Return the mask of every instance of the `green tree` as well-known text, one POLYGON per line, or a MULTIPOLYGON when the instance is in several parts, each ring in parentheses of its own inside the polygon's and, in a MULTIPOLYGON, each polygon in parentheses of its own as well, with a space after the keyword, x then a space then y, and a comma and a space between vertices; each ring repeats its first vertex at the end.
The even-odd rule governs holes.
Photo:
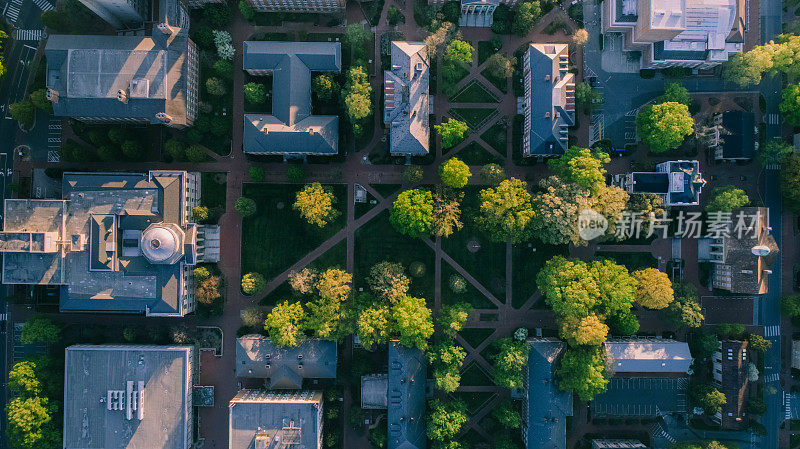
POLYGON ((405 273, 405 269, 401 263, 386 261, 382 261, 371 267, 367 281, 367 283, 372 291, 380 298, 395 302, 402 297, 406 295, 410 287, 411 281, 405 273))
POLYGON ((654 105, 649 105, 641 109, 636 118, 637 133, 654 153, 661 153, 678 147, 683 141, 685 137, 693 132, 693 121, 688 112, 688 107, 684 104, 673 102, 666 102, 654 105))
POLYGON ((198 266, 200 267, 196 267, 193 271, 193 275, 195 279, 201 281, 210 278, 212 274, 208 268, 204 266, 198 266))
POLYGON ((572 346, 598 346, 605 342, 609 329, 601 318, 592 313, 584 317, 573 317, 569 316, 562 319, 560 331, 561 338, 565 340, 572 346))
POLYGON ((509 400, 504 400, 492 411, 492 415, 502 427, 509 429, 518 429, 522 422, 519 410, 519 405, 509 400))
POLYGON ((263 181, 265 178, 265 173, 262 167, 254 166, 253 166, 249 168, 249 174, 250 178, 254 181, 259 182, 263 181))
POLYGON ((106 162, 117 161, 120 159, 120 152, 118 146, 108 145, 102 145, 97 150, 97 155, 101 160, 106 162))
POLYGON ((608 322, 610 330, 613 335, 618 335, 622 336, 635 334, 639 329, 640 325, 638 319, 631 312, 620 312, 620 313, 613 315, 608 318, 608 322))
POLYGON ((711 197, 705 209, 710 212, 731 212, 736 209, 750 205, 750 200, 745 191, 730 185, 715 187, 711 193, 711 197))
POLYGON ((265 317, 263 312, 258 306, 254 306, 244 310, 242 313, 242 325, 253 328, 257 328, 264 325, 265 321, 265 317))
POLYGON ((593 111, 601 105, 603 101, 603 95, 599 91, 594 89, 586 82, 582 82, 575 85, 575 100, 577 105, 582 108, 586 113, 593 111))
MULTIPOLYGON (((345 111, 351 124, 356 125, 360 123, 372 114, 372 108, 371 95, 372 91, 364 66, 353 66, 348 70, 345 88, 342 93, 345 105, 345 111)), ((361 25, 356 24, 348 26, 349 28, 353 26, 361 27, 361 25)))
POLYGON ((547 303, 559 317, 582 317, 587 316, 598 306, 600 291, 597 281, 590 273, 587 264, 583 261, 556 256, 549 260, 537 275, 537 286, 545 297, 547 303))
POLYGON ((572 348, 568 347, 564 352, 560 365, 556 373, 559 380, 559 388, 566 391, 572 391, 583 401, 591 401, 596 395, 606 391, 609 375, 606 369, 604 350, 600 347, 572 348))
POLYGON ((701 359, 709 356, 716 352, 719 346, 719 341, 716 335, 703 331, 701 332, 695 332, 691 341, 692 353, 696 359, 701 359))
POLYGON ((243 218, 247 218, 254 215, 257 210, 256 202, 252 199, 247 197, 241 197, 236 200, 234 206, 235 210, 240 213, 243 218))
POLYGON ((226 86, 220 78, 215 77, 211 77, 207 79, 205 84, 208 94, 213 96, 218 97, 224 96, 227 92, 226 86))
POLYGON ((787 208, 795 212, 800 211, 800 154, 793 152, 785 157, 781 164, 780 181, 781 191, 787 208))
POLYGON ((676 290, 676 296, 674 301, 669 305, 665 311, 665 316, 669 322, 680 328, 696 328, 701 326, 704 318, 701 307, 696 296, 680 296, 676 290))
POLYGON ((429 402, 430 412, 427 425, 427 434, 430 439, 436 441, 446 441, 456 436, 464 424, 468 421, 467 408, 465 403, 459 399, 446 402, 436 399, 429 402))
POLYGON ((58 10, 52 9, 54 10, 43 11, 41 15, 41 21, 44 26, 49 29, 61 32, 65 31, 67 28, 67 21, 65 16, 57 11, 58 10))
POLYGON ((384 344, 388 341, 390 330, 391 311, 389 307, 382 306, 368 308, 364 310, 359 314, 356 327, 358 336, 362 345, 366 348, 370 348, 376 344, 384 344))
POLYGON ((20 343, 24 345, 28 344, 41 343, 49 344, 56 343, 59 339, 60 327, 45 316, 35 315, 27 319, 21 328, 20 343))
MULTIPOLYGON (((52 102, 47 99, 47 89, 43 88, 33 91, 30 95, 30 99, 34 106, 39 109, 49 114, 53 114, 53 109, 52 102)), ((0 59, 0 66, 2 62, 0 59)))
POLYGON ((514 340, 507 338, 503 338, 493 342, 496 352, 490 357, 493 363, 492 372, 492 377, 496 385, 504 388, 515 389, 523 387, 523 377, 524 369, 528 361, 529 347, 527 343, 514 340))
POLYGON ((305 327, 309 330, 313 331, 315 337, 323 339, 339 340, 338 330, 341 316, 341 303, 335 299, 319 298, 307 303, 308 313, 305 322, 305 327))
POLYGON ((783 89, 781 97, 782 99, 778 109, 790 125, 795 126, 800 125, 800 85, 796 84, 791 84, 783 89))
POLYGON ((478 216, 474 219, 478 225, 489 237, 493 242, 504 242, 510 239, 514 244, 530 239, 532 228, 531 223, 536 213, 533 208, 530 194, 527 190, 527 183, 515 178, 511 178, 501 182, 497 187, 480 190, 478 216))
POLYGON ((420 237, 430 235, 433 218, 433 199, 430 191, 423 189, 413 189, 404 191, 400 194, 394 202, 390 214, 390 222, 397 231, 411 237, 420 237))
POLYGON ((400 334, 399 343, 407 347, 415 347, 422 350, 426 350, 428 338, 432 335, 434 330, 432 321, 431 312, 427 307, 424 299, 407 296, 403 296, 392 308, 392 318, 395 323, 395 330, 400 334))
POLYGON ((549 159, 548 166, 553 172, 557 176, 567 183, 573 183, 577 184, 581 187, 595 193, 599 192, 605 185, 605 175, 606 171, 603 167, 603 164, 610 162, 610 156, 605 152, 572 146, 560 157, 556 159, 549 159))
POLYGON ((17 396, 7 404, 7 416, 8 422, 7 435, 12 447, 23 449, 36 449, 60 446, 61 442, 60 430, 52 424, 52 416, 59 411, 57 405, 49 402, 48 398, 34 397, 23 398, 17 396))
POLYGON ((319 100, 325 102, 331 101, 337 98, 340 92, 340 87, 330 74, 320 74, 315 76, 312 83, 312 90, 319 100))
POLYGON ((753 397, 748 400, 746 407, 747 412, 753 415, 762 415, 766 413, 767 408, 766 404, 762 398, 757 397, 753 397))
POLYGON ((230 23, 232 18, 229 6, 225 3, 210 3, 205 5, 204 14, 205 19, 215 28, 226 28, 230 23))
POLYGON ((530 32, 541 16, 542 12, 539 0, 534 0, 532 1, 524 1, 520 3, 516 7, 512 26, 511 27, 512 32, 520 36, 525 36, 530 32))
POLYGON ((387 20, 390 26, 396 26, 400 21, 404 19, 403 15, 397 7, 391 4, 387 12, 387 20))
POLYGON ((249 21, 254 19, 255 15, 255 10, 249 1, 245 0, 240 0, 238 4, 238 8, 241 14, 244 19, 249 21))
POLYGON ((226 80, 233 80, 233 67, 231 62, 223 59, 220 59, 215 62, 213 66, 213 70, 215 74, 222 78, 226 80))
POLYGON ((423 168, 418 165, 407 165, 402 174, 402 180, 403 184, 413 186, 418 184, 422 181, 424 174, 423 168))
POLYGON ((510 57, 502 53, 493 53, 487 60, 486 65, 486 69, 489 73, 492 76, 499 79, 504 79, 512 77, 517 63, 516 58, 510 57))
POLYGON ((632 273, 633 278, 637 281, 637 290, 636 301, 643 306, 650 309, 662 309, 668 306, 674 299, 674 292, 672 288, 672 284, 667 274, 655 268, 646 268, 632 273))
POLYGON ((192 208, 192 216, 195 221, 202 222, 208 220, 210 213, 208 208, 204 206, 196 206, 192 208))
POLYGON ((722 410, 722 407, 727 403, 725 395, 710 384, 698 384, 691 387, 690 392, 690 396, 695 404, 703 409, 706 414, 712 416, 722 410))
POLYGON ((186 150, 185 154, 188 161, 195 163, 205 162, 207 159, 207 155, 205 149, 201 145, 195 144, 189 146, 186 150))
POLYGON ((483 166, 480 173, 481 179, 487 184, 495 186, 500 184, 504 180, 506 179, 506 175, 505 170, 498 164, 494 163, 490 163, 483 166))
POLYGON ((687 89, 678 82, 669 82, 665 84, 665 91, 658 101, 663 102, 674 102, 686 105, 688 107, 691 103, 691 97, 687 89))
POLYGON ((291 165, 287 171, 287 177, 289 182, 297 184, 303 182, 305 178, 305 171, 303 167, 298 165, 291 165))
POLYGON ((474 48, 466 41, 455 39, 450 42, 447 46, 443 58, 446 63, 459 64, 465 66, 471 65, 472 64, 474 48))
POLYGON ((452 147, 463 141, 469 130, 469 126, 464 122, 450 118, 448 120, 434 126, 435 131, 442 137, 442 147, 445 149, 452 147))
POLYGON ((174 162, 182 161, 186 158, 185 146, 182 141, 172 138, 165 142, 164 149, 165 147, 165 152, 170 158, 174 162))
POLYGON ((731 56, 723 69, 723 78, 736 83, 742 86, 759 83, 764 72, 772 67, 773 63, 770 55, 764 51, 764 47, 757 47, 752 50, 745 53, 738 53, 731 56))
POLYGON ((468 165, 456 157, 451 157, 439 166, 439 174, 442 181, 446 186, 457 188, 462 188, 467 184, 471 176, 471 173, 468 165))
POLYGON ((126 140, 122 143, 121 148, 122 152, 126 159, 135 161, 143 159, 144 155, 144 151, 142 146, 140 142, 136 140, 126 140))
POLYGON ((778 137, 770 140, 764 145, 759 146, 756 155, 757 159, 763 167, 775 164, 781 164, 786 157, 794 151, 793 145, 788 144, 778 137))
POLYGON ((316 282, 315 287, 320 297, 337 302, 341 302, 347 299, 351 293, 352 275, 344 270, 337 268, 329 268, 319 274, 316 282))
POLYGON ((755 334, 750 334, 748 338, 748 345, 749 349, 760 352, 763 352, 767 350, 772 347, 772 342, 759 335, 755 334))
POLYGON ((245 274, 242 278, 241 287, 242 292, 246 295, 251 296, 262 292, 266 287, 266 281, 263 275, 259 273, 255 272, 245 274))
POLYGON ((459 387, 461 378, 459 369, 466 355, 466 351, 460 346, 448 339, 440 342, 430 348, 427 354, 430 363, 433 369, 433 374, 434 384, 436 388, 447 393, 452 393, 459 387))
POLYGON ((37 374, 38 368, 35 360, 27 359, 14 364, 8 374, 8 388, 15 394, 25 397, 36 396, 40 394, 42 390, 42 386, 37 374))
POLYGON ((355 23, 347 26, 345 29, 344 42, 352 47, 362 47, 366 42, 372 38, 372 33, 366 29, 359 23, 355 23))
POLYGON ((297 346, 304 336, 303 331, 302 324, 305 318, 305 312, 300 302, 292 303, 285 301, 276 305, 268 315, 265 322, 265 328, 273 345, 280 347, 289 346, 297 346))
POLYGON ((440 331, 451 338, 454 338, 456 334, 462 330, 464 324, 473 310, 472 306, 468 303, 464 302, 460 302, 452 305, 446 305, 441 308, 436 321, 440 331))
POLYGON ((636 291, 636 281, 629 273, 626 267, 608 259, 602 260, 594 260, 588 265, 588 269, 591 275, 595 280, 601 294, 597 299, 596 306, 596 310, 605 315, 620 313, 629 311, 632 303, 635 299, 636 291))
POLYGON ((12 118, 17 121, 26 128, 31 128, 35 121, 35 108, 33 103, 29 100, 22 100, 9 105, 9 111, 12 118))
POLYGON ((247 102, 252 105, 263 104, 266 100, 266 88, 262 83, 251 82, 244 85, 244 97, 247 102))
POLYGON ((309 224, 322 228, 334 222, 341 213, 335 207, 336 199, 331 188, 322 186, 318 181, 307 185, 296 194, 296 200, 293 205, 293 209, 299 212, 302 218, 306 220, 309 224))

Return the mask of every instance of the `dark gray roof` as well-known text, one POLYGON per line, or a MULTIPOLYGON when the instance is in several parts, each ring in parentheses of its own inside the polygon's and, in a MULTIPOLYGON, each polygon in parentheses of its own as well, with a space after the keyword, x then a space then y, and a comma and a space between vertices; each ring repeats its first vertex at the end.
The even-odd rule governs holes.
POLYGON ((341 68, 341 43, 305 42, 245 41, 244 45, 243 69, 255 74, 271 72, 273 76, 273 92, 272 115, 246 115, 244 122, 244 149, 245 153, 268 154, 338 154, 338 116, 311 116, 311 71, 339 72, 341 68))
POLYGON ((248 335, 237 339, 236 352, 236 376, 246 378, 259 378, 270 379, 270 389, 301 389, 303 378, 336 378, 337 348, 336 342, 316 339, 308 339, 301 342, 297 347, 275 347, 269 339, 259 335, 248 335))
POLYGON ((769 211, 762 207, 746 207, 731 211, 732 220, 728 225, 728 236, 722 238, 722 248, 723 254, 721 263, 714 263, 714 275, 713 284, 715 288, 721 288, 738 294, 751 295, 767 294, 769 283, 769 274, 764 270, 769 270, 778 256, 779 249, 774 238, 767 228, 769 211), (740 214, 744 217, 744 226, 756 225, 752 232, 743 231, 740 236, 736 228, 740 214), (768 250, 767 255, 755 255, 754 250, 757 246, 762 252, 768 250), (752 223, 755 217, 759 217, 756 223, 752 223))
POLYGON ((685 413, 687 409, 686 392, 688 385, 688 375, 677 377, 627 377, 615 376, 609 381, 606 392, 595 397, 590 404, 592 416, 647 417, 655 417, 670 413, 685 413))
POLYGON ((139 119, 146 123, 160 124, 164 122, 155 115, 161 112, 170 116, 170 122, 175 126, 192 125, 195 113, 193 104, 189 99, 197 96, 196 75, 197 71, 196 50, 193 44, 179 28, 174 28, 175 36, 169 36, 155 29, 152 37, 136 36, 110 36, 50 35, 45 50, 47 61, 47 86, 57 93, 57 101, 53 102, 55 116, 99 118, 122 118, 139 119), (118 100, 119 90, 127 91, 128 103, 118 100))
POLYGON ((522 151, 525 156, 539 155, 550 156, 563 154, 567 148, 567 128, 574 125, 574 74, 568 72, 568 44, 530 44, 526 56, 529 64, 524 67, 526 83, 530 83, 530 97, 525 106, 531 113, 526 113, 525 130, 528 134, 528 144, 523 146, 522 151))
POLYGON ((429 98, 428 94, 430 65, 425 43, 419 42, 393 41, 391 45, 391 69, 384 72, 384 123, 390 126, 390 152, 394 155, 405 155, 420 156, 428 153, 430 136, 429 121, 429 98))
POLYGON ((727 111, 722 114, 722 126, 720 130, 720 138, 722 149, 722 158, 727 159, 753 159, 755 152, 754 127, 754 113, 743 111, 727 111))
POLYGON ((312 449, 321 448, 322 424, 322 393, 318 391, 300 391, 282 392, 258 390, 242 390, 229 402, 229 440, 228 449, 285 448, 312 449))
POLYGON ((110 173, 65 173, 63 177, 63 200, 6 200, 4 231, 15 233, 19 231, 55 232, 60 242, 56 252, 44 253, 6 252, 3 259, 3 282, 10 284, 38 284, 61 285, 60 307, 61 311, 119 312, 178 315, 187 313, 183 300, 189 284, 183 269, 187 255, 193 258, 196 250, 192 223, 187 223, 186 176, 187 172, 151 172, 147 174, 110 173), (141 245, 143 232, 149 228, 158 231, 163 227, 175 231, 175 256, 166 263, 160 263, 148 258, 141 245))
POLYGON ((573 416, 573 407, 572 394, 558 388, 555 378, 555 369, 556 361, 565 347, 562 341, 543 340, 531 340, 527 367, 525 401, 526 410, 522 410, 526 417, 522 430, 527 448, 548 449, 566 449, 566 416, 573 416))
POLYGON ((630 340, 620 340, 608 341, 604 343, 605 348, 612 371, 616 373, 687 373, 692 362, 691 354, 687 343, 671 340, 628 339, 630 340))
POLYGON ((388 360, 388 449, 424 449, 426 445, 426 428, 424 419, 426 396, 426 376, 427 362, 423 352, 415 348, 408 348, 393 340, 389 343, 388 360))
POLYGON ((111 448, 148 449, 156 448, 171 449, 187 449, 193 440, 192 423, 192 378, 193 348, 187 346, 117 345, 75 345, 65 348, 64 424, 63 445, 64 449, 111 448), (143 393, 141 400, 137 392, 143 393))

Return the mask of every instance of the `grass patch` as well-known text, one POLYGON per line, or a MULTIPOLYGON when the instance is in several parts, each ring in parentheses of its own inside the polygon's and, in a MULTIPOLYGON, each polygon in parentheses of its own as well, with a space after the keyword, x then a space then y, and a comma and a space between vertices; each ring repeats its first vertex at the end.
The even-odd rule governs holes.
POLYGON ((474 309, 496 309, 497 306, 476 289, 472 284, 465 280, 467 287, 466 291, 462 293, 455 293, 450 287, 450 277, 459 273, 444 260, 442 263, 442 303, 445 305, 453 305, 457 303, 464 302, 469 303, 474 309))
POLYGON ((595 255, 595 259, 600 258, 606 258, 616 260, 616 262, 625 266, 631 271, 647 268, 658 268, 658 260, 652 256, 649 252, 611 252, 597 251, 595 255))
POLYGON ((392 195, 400 189, 401 185, 399 184, 370 184, 370 186, 376 190, 381 196, 385 198, 392 195))
POLYGON ((243 191, 244 196, 254 199, 258 207, 256 215, 243 220, 242 239, 242 273, 259 272, 269 280, 282 272, 333 235, 343 227, 346 220, 346 202, 341 202, 346 195, 346 185, 333 185, 333 192, 339 200, 339 206, 341 213, 335 222, 322 229, 309 225, 292 207, 296 193, 302 185, 245 184, 243 191))
POLYGON ((367 190, 366 198, 366 202, 362 203, 354 203, 354 218, 357 219, 366 214, 370 210, 377 205, 377 198, 368 191, 367 190), (372 204, 371 201, 376 201, 376 204, 372 204))
POLYGON ((451 98, 451 102, 464 103, 497 103, 497 98, 483 86, 482 86, 480 82, 474 80, 469 83, 460 91, 451 98))
POLYGON ((262 306, 273 306, 285 300, 291 300, 296 298, 288 282, 289 281, 285 281, 277 287, 271 292, 259 300, 258 304, 262 306))
POLYGON ((464 328, 458 333, 472 348, 476 348, 478 346, 487 338, 494 333, 494 329, 488 328, 464 328))
POLYGON ((501 122, 496 123, 480 136, 481 139, 501 154, 506 154, 507 148, 507 127, 501 122))
POLYGON ((521 244, 512 246, 512 306, 515 308, 521 308, 529 298, 537 291, 536 278, 539 272, 546 262, 556 255, 561 255, 565 256, 569 253, 566 245, 561 246, 547 245, 537 242, 532 242, 529 244, 521 244))
POLYGON ((471 386, 490 386, 494 385, 491 379, 476 362, 474 362, 465 369, 461 375, 461 384, 471 386))
POLYGON ((465 393, 457 392, 452 395, 456 398, 463 400, 467 406, 467 411, 470 416, 474 415, 490 401, 496 394, 492 392, 473 392, 465 393))
POLYGON ((507 78, 500 78, 494 75, 490 72, 488 68, 482 71, 481 74, 483 77, 498 89, 505 94, 508 90, 507 82, 507 78))
POLYGON ((203 172, 201 175, 201 200, 202 204, 210 209, 218 208, 225 209, 226 205, 226 173, 212 172, 203 172))
POLYGON ((473 216, 478 207, 479 197, 478 192, 481 188, 477 186, 468 186, 464 189, 465 197, 462 206, 462 214, 465 218, 463 229, 455 233, 450 237, 442 240, 442 248, 460 265, 499 300, 503 302, 505 293, 505 270, 506 266, 505 259, 505 244, 491 242, 475 225, 473 220, 469 218, 473 216), (480 247, 475 253, 467 249, 467 243, 474 240, 479 243, 480 247))
POLYGON ((434 293, 434 254, 432 249, 419 239, 414 239, 398 233, 389 222, 389 211, 385 210, 355 231, 355 270, 354 277, 357 287, 366 287, 365 279, 373 265, 384 260, 402 263, 407 269, 413 262, 421 262, 425 267, 424 274, 419 277, 411 277, 412 282, 410 290, 411 295, 425 298, 432 302, 434 293))
POLYGON ((478 59, 478 65, 483 64, 490 56, 496 52, 495 48, 491 43, 491 41, 480 41, 477 43, 478 59))
POLYGON ((471 428, 468 432, 461 437, 459 437, 459 442, 464 443, 464 446, 469 448, 478 447, 485 447, 481 445, 484 445, 488 443, 486 439, 481 436, 478 432, 471 428))
POLYGON ((449 112, 452 116, 459 120, 466 122, 469 127, 474 130, 479 128, 490 118, 498 113, 496 108, 452 108, 449 112))
POLYGON ((502 165, 504 164, 504 158, 496 156, 485 149, 482 145, 475 141, 472 141, 457 153, 456 157, 457 157, 468 165, 483 165, 489 163, 496 163, 502 165))
POLYGON ((332 267, 346 268, 346 256, 347 258, 346 249, 346 239, 344 239, 338 243, 323 254, 313 261, 310 265, 322 270, 332 267))

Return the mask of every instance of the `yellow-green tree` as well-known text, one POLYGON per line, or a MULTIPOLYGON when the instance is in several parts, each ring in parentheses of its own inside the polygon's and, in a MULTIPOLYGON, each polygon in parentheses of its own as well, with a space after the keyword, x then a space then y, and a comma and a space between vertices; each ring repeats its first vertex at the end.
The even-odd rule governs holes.
POLYGON ((648 268, 631 273, 637 284, 637 289, 636 302, 649 309, 662 309, 667 307, 674 299, 674 293, 671 282, 667 274, 655 268, 648 268))
POLYGON ((307 185, 296 194, 296 200, 293 207, 308 223, 322 228, 333 222, 341 213, 335 208, 336 198, 332 190, 328 187, 323 187, 319 182, 317 182, 307 185))

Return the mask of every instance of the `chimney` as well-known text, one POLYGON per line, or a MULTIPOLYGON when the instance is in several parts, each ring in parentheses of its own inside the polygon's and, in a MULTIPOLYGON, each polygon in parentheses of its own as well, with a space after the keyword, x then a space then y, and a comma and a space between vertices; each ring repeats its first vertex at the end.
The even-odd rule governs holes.
POLYGON ((163 112, 159 112, 156 114, 156 118, 161 121, 168 124, 171 122, 171 116, 163 112))
POLYGON ((117 100, 123 103, 127 104, 129 99, 128 96, 127 91, 123 89, 119 89, 117 92, 117 100))
POLYGON ((171 35, 172 34, 172 30, 169 24, 165 22, 159 22, 157 26, 158 30, 167 35, 171 35))
POLYGON ((46 98, 52 102, 53 103, 57 103, 58 101, 59 96, 57 91, 53 89, 48 88, 46 92, 46 98))

